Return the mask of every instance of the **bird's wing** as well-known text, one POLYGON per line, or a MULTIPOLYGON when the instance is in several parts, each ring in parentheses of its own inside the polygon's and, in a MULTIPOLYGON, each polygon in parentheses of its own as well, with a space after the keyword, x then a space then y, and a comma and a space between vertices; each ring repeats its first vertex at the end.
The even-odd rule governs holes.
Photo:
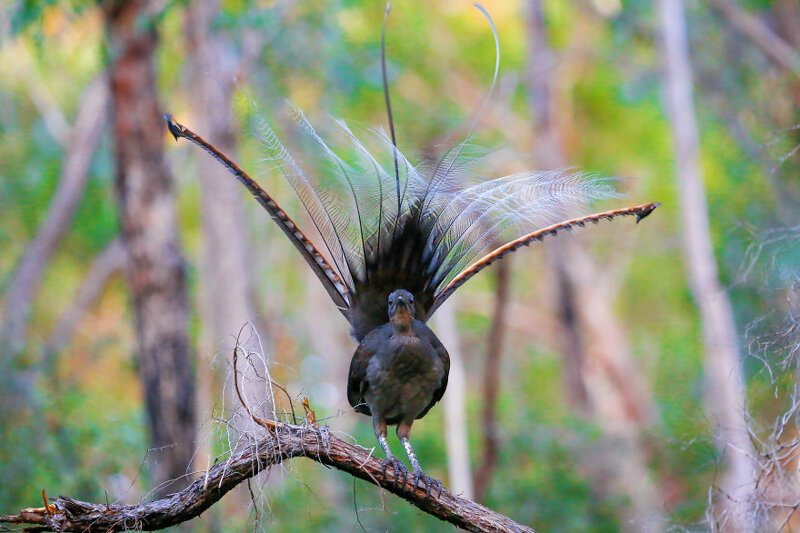
POLYGON ((417 420, 423 418, 433 406, 440 401, 444 394, 447 387, 450 367, 450 357, 445 347, 432 331, 426 327, 428 337, 437 355, 443 363, 444 374, 440 385, 436 390, 430 404, 417 416, 417 420))
POLYGON ((188 128, 174 121, 170 115, 164 115, 170 132, 177 139, 184 138, 203 149, 218 161, 245 186, 268 213, 301 254, 309 266, 317 276, 336 305, 343 312, 349 307, 350 297, 350 292, 347 285, 343 280, 338 270, 334 268, 324 256, 290 217, 263 188, 242 169, 222 152, 188 128))
POLYGON ((351 360, 348 378, 347 389, 347 397, 350 404, 357 412, 371 416, 371 412, 365 401, 365 396, 368 385, 367 376, 367 369, 370 361, 377 351, 377 347, 384 333, 383 328, 377 328, 364 338, 356 350, 351 360))

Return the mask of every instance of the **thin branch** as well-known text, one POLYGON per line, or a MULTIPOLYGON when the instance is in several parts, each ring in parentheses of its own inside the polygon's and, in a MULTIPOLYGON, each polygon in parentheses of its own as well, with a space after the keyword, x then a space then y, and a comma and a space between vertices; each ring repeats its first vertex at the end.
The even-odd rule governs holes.
POLYGON ((687 35, 687 19, 683 0, 659 0, 657 4, 660 23, 660 49, 663 74, 663 93, 672 134, 678 195, 678 209, 682 219, 682 245, 689 288, 698 308, 702 328, 704 345, 705 407, 713 424, 720 452, 725 452, 726 472, 722 483, 724 493, 731 498, 720 499, 719 516, 731 522, 722 530, 749 530, 750 496, 755 481, 752 446, 748 435, 746 415, 747 385, 739 350, 739 339, 731 299, 720 282, 712 238, 710 213, 705 190, 701 161, 699 132, 693 96, 692 57, 687 35))
POLYGON ((301 426, 274 422, 274 427, 259 441, 236 451, 225 461, 216 465, 185 489, 162 499, 137 505, 112 505, 86 502, 63 496, 52 499, 48 507, 22 509, 17 515, 0 516, 0 523, 34 525, 43 530, 93 532, 121 531, 126 529, 155 530, 171 527, 199 516, 237 485, 287 459, 303 457, 348 473, 355 477, 376 485, 408 501, 426 513, 470 531, 534 531, 471 501, 457 496, 444 488, 440 495, 428 497, 423 486, 415 488, 411 479, 394 481, 390 472, 384 477, 384 462, 372 456, 370 450, 343 441, 331 435, 327 427, 301 426))

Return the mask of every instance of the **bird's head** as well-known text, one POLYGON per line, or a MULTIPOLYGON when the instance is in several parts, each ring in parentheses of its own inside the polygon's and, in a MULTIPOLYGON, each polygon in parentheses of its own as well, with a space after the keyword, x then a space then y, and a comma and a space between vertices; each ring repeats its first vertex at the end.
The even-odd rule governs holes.
POLYGON ((390 294, 388 300, 388 313, 390 321, 393 325, 404 327, 409 327, 415 316, 415 300, 413 295, 409 292, 400 288, 390 294))

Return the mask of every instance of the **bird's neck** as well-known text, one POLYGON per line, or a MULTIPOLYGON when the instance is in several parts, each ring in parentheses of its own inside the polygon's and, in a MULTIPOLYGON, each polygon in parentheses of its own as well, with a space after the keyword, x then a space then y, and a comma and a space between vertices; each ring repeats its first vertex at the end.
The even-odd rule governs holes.
POLYGON ((406 334, 411 331, 411 327, 413 322, 413 317, 409 311, 403 308, 399 308, 390 319, 393 331, 393 333, 400 334, 406 334))

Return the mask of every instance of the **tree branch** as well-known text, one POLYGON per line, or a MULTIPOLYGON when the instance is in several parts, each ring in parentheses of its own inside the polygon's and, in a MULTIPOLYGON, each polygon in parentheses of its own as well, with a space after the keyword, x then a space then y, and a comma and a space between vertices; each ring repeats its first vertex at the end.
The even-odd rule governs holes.
POLYGON ((305 457, 374 484, 408 501, 426 513, 470 531, 485 532, 513 531, 528 532, 533 530, 474 502, 455 495, 446 489, 427 496, 424 487, 415 488, 411 478, 398 480, 395 485, 390 468, 385 479, 383 473, 384 462, 372 456, 372 451, 341 440, 331 435, 328 428, 308 425, 299 426, 275 422, 273 429, 257 442, 233 452, 228 459, 214 466, 184 490, 161 499, 137 505, 111 505, 85 502, 61 495, 48 503, 46 507, 22 509, 18 515, 0 516, 0 523, 33 525, 36 531, 120 531, 128 529, 155 530, 173 526, 199 516, 237 485, 274 465, 295 457, 305 457))

